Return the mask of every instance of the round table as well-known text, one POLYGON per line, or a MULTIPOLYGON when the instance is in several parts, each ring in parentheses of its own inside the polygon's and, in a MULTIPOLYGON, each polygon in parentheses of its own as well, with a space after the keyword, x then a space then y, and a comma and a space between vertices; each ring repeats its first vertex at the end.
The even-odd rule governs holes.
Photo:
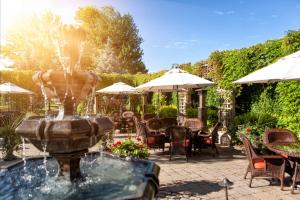
POLYGON ((285 155, 287 155, 289 159, 291 159, 295 162, 294 169, 293 180, 291 192, 294 193, 295 181, 296 183, 297 176, 300 169, 300 164, 299 166, 300 160, 300 142, 296 142, 294 143, 275 143, 265 144, 269 150, 270 150, 278 154, 285 155))

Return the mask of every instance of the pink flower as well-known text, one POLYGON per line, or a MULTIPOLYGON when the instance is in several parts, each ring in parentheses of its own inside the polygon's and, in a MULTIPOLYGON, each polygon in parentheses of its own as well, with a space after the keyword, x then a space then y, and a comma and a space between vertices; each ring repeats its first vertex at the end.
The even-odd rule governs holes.
POLYGON ((137 136, 139 137, 136 137, 137 142, 138 141, 141 141, 141 137, 137 136))

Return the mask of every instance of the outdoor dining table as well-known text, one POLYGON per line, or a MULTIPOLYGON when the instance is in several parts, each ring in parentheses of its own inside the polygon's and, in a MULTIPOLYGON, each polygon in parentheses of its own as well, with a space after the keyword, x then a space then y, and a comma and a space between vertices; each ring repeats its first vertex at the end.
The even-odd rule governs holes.
POLYGON ((278 154, 285 155, 287 155, 289 159, 295 162, 294 167, 294 171, 292 179, 292 186, 291 193, 294 193, 294 190, 295 184, 299 170, 298 168, 300 168, 300 142, 295 142, 291 143, 274 143, 266 144, 266 147, 270 150, 278 154))

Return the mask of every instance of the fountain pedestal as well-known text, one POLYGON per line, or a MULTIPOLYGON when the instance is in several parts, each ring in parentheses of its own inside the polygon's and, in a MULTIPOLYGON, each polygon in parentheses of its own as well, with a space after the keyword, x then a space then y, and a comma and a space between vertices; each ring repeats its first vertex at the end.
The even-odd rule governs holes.
POLYGON ((55 157, 58 162, 59 166, 59 174, 60 176, 69 177, 71 181, 73 181, 81 178, 80 165, 80 160, 82 156, 88 152, 87 150, 82 150, 84 151, 80 151, 71 153, 55 154, 56 153, 49 154, 54 157, 55 157))

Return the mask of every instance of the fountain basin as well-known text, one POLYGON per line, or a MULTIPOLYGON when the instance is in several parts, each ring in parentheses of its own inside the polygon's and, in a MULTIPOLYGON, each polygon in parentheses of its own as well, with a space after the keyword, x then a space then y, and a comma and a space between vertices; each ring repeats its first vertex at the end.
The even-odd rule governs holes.
POLYGON ((57 159, 60 169, 59 175, 69 177, 71 181, 81 178, 80 167, 80 159, 84 154, 88 152, 88 148, 94 146, 100 139, 108 134, 112 129, 112 123, 110 119, 106 117, 87 117, 85 118, 75 117, 59 120, 47 120, 47 119, 35 116, 30 118, 24 119, 16 129, 16 133, 23 137, 28 139, 36 147, 40 150, 49 152, 49 154, 57 159))
POLYGON ((2 169, 0 173, 0 197, 6 199, 83 199, 146 199, 153 199, 158 190, 159 183, 158 178, 160 168, 154 162, 145 160, 133 159, 123 159, 107 153, 92 153, 81 159, 80 165, 82 177, 81 181, 71 182, 63 176, 59 176, 59 166, 55 159, 49 158, 46 165, 43 164, 43 159, 28 159, 24 168, 23 161, 5 170, 2 169))

